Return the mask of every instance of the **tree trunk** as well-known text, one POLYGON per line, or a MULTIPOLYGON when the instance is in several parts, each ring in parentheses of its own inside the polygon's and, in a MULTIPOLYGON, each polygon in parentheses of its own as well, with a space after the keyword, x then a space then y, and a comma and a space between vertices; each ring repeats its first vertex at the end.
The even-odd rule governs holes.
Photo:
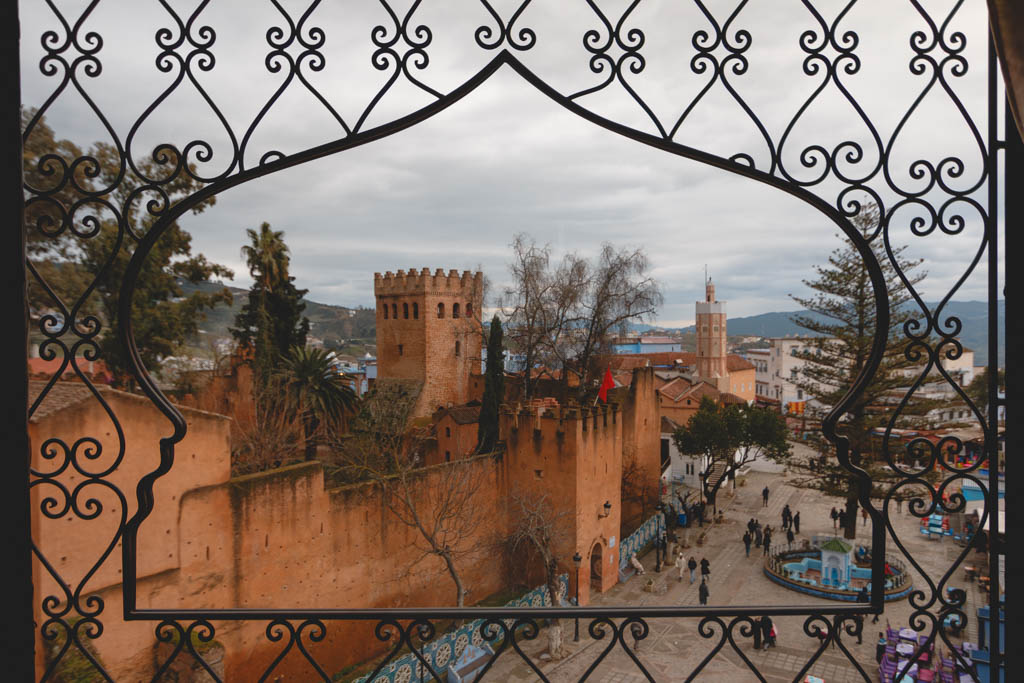
POLYGON ((310 415, 303 417, 304 436, 305 446, 305 461, 315 460, 317 447, 314 436, 317 424, 316 418, 310 415))
POLYGON ((448 571, 455 584, 456 589, 457 605, 460 608, 464 606, 464 600, 465 596, 468 591, 464 588, 463 584, 449 552, 441 552, 440 554, 445 562, 448 571))
POLYGON ((562 659, 564 655, 563 648, 563 631, 560 620, 555 619, 548 630, 548 647, 550 656, 554 660, 558 660, 562 659))

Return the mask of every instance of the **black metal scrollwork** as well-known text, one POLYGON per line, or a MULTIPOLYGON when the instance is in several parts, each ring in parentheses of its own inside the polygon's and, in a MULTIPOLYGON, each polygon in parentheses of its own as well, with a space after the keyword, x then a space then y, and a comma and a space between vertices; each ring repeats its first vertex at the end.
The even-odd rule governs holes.
MULTIPOLYGON (((926 647, 939 639, 954 651, 943 620, 965 623, 965 592, 945 590, 955 570, 963 564, 973 539, 936 581, 911 554, 887 517, 894 496, 904 489, 916 492, 908 505, 913 516, 964 511, 967 502, 949 489, 968 480, 985 493, 981 526, 997 512, 994 465, 987 479, 977 475, 981 462, 963 468, 948 463, 965 445, 957 438, 911 441, 906 452, 928 451, 924 469, 911 469, 900 463, 891 435, 902 413, 933 369, 949 384, 985 429, 988 452, 992 454, 996 422, 971 400, 939 362, 960 358, 962 321, 944 309, 994 244, 996 81, 989 77, 989 122, 983 127, 974 122, 956 84, 968 73, 967 34, 951 29, 965 0, 958 0, 943 17, 911 0, 923 27, 909 35, 909 73, 920 80, 920 91, 887 136, 855 95, 850 81, 861 76, 860 36, 848 26, 857 0, 850 0, 829 18, 812 0, 801 0, 813 27, 802 32, 794 48, 802 54, 802 75, 814 89, 779 128, 763 121, 743 92, 758 34, 773 26, 739 27, 749 0, 741 0, 723 17, 701 0, 693 1, 705 23, 677 41, 676 63, 705 79, 692 97, 674 112, 659 112, 639 95, 635 80, 647 69, 646 33, 633 23, 640 0, 631 0, 616 17, 593 0, 584 0, 597 24, 583 30, 579 57, 598 81, 560 92, 518 59, 545 38, 530 20, 531 0, 521 1, 505 15, 487 0, 479 0, 486 21, 467 40, 494 58, 457 88, 446 91, 431 84, 429 53, 434 31, 417 19, 422 0, 414 0, 403 13, 379 0, 386 19, 368 31, 369 68, 382 73, 384 82, 356 115, 344 118, 329 89, 317 85, 326 65, 330 28, 314 23, 322 0, 314 0, 298 15, 279 0, 268 0, 278 19, 266 31, 265 71, 282 79, 252 119, 239 127, 215 101, 204 80, 216 67, 217 33, 203 18, 210 2, 203 0, 186 16, 167 0, 158 0, 170 23, 154 34, 156 70, 172 79, 151 103, 125 103, 140 110, 126 132, 117 130, 91 96, 89 83, 103 72, 104 37, 91 27, 99 0, 91 0, 76 16, 46 0, 57 27, 40 34, 39 74, 53 86, 23 131, 27 142, 50 107, 66 92, 76 92, 102 127, 116 168, 104 176, 97 156, 44 154, 34 169, 42 184, 24 186, 31 233, 42 243, 84 243, 112 223, 117 231, 104 267, 74 302, 62 300, 29 258, 29 275, 53 302, 38 318, 41 358, 61 361, 60 369, 29 408, 35 413, 67 368, 81 380, 108 415, 117 441, 117 452, 106 452, 98 435, 83 435, 72 443, 50 437, 38 445, 40 467, 32 470, 31 486, 40 490, 39 512, 46 519, 96 520, 104 509, 104 496, 115 502, 120 519, 87 574, 66 578, 37 547, 34 555, 58 588, 41 599, 43 640, 58 644, 44 678, 74 649, 104 678, 110 679, 87 645, 103 633, 104 600, 85 593, 87 584, 123 540, 125 612, 133 618, 155 620, 157 641, 176 645, 155 674, 160 679, 178 657, 191 655, 216 679, 193 642, 208 643, 214 636, 213 619, 268 621, 265 639, 283 645, 263 676, 268 678, 289 653, 298 652, 324 681, 331 678, 314 656, 332 621, 368 617, 342 609, 295 611, 142 610, 136 605, 135 571, 136 534, 155 504, 153 484, 173 466, 174 446, 186 432, 184 419, 154 384, 133 345, 131 301, 145 256, 172 222, 192 207, 240 183, 379 139, 419 123, 462 98, 506 65, 554 101, 594 123, 641 143, 770 185, 815 207, 856 245, 872 273, 878 330, 887 329, 888 303, 877 252, 884 254, 911 297, 915 317, 904 325, 906 359, 923 364, 921 372, 893 412, 882 443, 885 456, 899 479, 878 509, 868 505, 880 542, 887 536, 925 582, 910 594, 914 626, 930 633, 926 647), (121 287, 119 336, 129 350, 138 384, 171 423, 175 432, 160 441, 160 465, 136 484, 137 512, 129 519, 127 496, 111 479, 126 456, 125 436, 117 417, 79 364, 99 358, 102 321, 84 307, 122 249, 133 256, 121 287), (929 307, 899 264, 896 231, 904 229, 916 238, 961 235, 972 222, 985 226, 980 241, 961 275, 936 306, 929 307), (296 87, 308 92, 337 125, 320 146, 292 153, 259 146, 255 133, 283 96, 296 87), (897 162, 898 150, 927 96, 939 92, 954 108, 977 147, 978 167, 936 143, 937 157, 897 162), (757 130, 756 145, 722 155, 678 142, 691 116, 715 88, 722 88, 757 130), (230 143, 220 150, 206 140, 164 141, 149 150, 139 150, 140 132, 173 94, 187 88, 201 96, 230 143), (838 94, 863 136, 830 143, 800 137, 814 106, 827 93, 838 94), (604 117, 587 106, 588 96, 618 87, 642 110, 655 135, 604 117), (395 120, 367 128, 369 117, 400 80, 431 97, 432 103, 395 120), (850 222, 867 208, 865 196, 881 210, 877 227, 865 237, 850 222), (185 178, 202 187, 187 197, 176 197, 172 187, 185 178), (936 489, 922 476, 926 470, 942 474, 936 489)), ((372 681, 404 650, 414 653, 426 678, 444 677, 422 654, 422 646, 433 639, 440 615, 483 618, 478 634, 496 649, 482 676, 510 649, 542 680, 548 680, 519 644, 539 637, 540 619, 568 613, 551 608, 528 611, 382 610, 376 620, 376 638, 391 647, 368 679, 372 681)), ((686 680, 692 680, 728 646, 759 680, 766 680, 740 647, 757 626, 749 615, 694 608, 595 610, 583 613, 591 638, 606 643, 584 674, 585 680, 618 646, 649 681, 654 679, 627 643, 648 637, 650 617, 699 619, 698 635, 715 644, 686 680)), ((839 635, 856 636, 864 624, 853 621, 853 609, 780 608, 777 613, 806 615, 803 631, 809 639, 825 636, 796 677, 804 676, 833 640, 865 680, 870 680, 839 635)), ((866 371, 845 404, 837 406, 823 426, 844 467, 870 485, 866 472, 850 462, 847 443, 835 430, 844 410, 878 365, 885 340, 878 336, 866 371)), ((883 553, 877 552, 874 586, 878 589, 883 553)))

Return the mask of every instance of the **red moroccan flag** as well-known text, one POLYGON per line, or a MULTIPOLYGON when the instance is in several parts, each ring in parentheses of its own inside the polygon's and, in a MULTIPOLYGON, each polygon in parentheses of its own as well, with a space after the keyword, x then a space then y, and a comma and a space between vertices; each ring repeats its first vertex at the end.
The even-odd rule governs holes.
POLYGON ((615 384, 610 368, 607 368, 599 389, 598 397, 603 402, 607 402, 607 394, 608 390, 614 388, 615 384))

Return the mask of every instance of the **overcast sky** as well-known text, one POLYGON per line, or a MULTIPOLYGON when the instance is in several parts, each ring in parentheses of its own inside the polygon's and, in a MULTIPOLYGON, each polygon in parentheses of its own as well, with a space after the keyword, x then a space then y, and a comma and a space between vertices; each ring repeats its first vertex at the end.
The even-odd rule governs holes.
MULTIPOLYGON (((787 295, 807 293, 801 282, 838 245, 834 227, 805 203, 768 186, 639 144, 581 120, 504 68, 467 98, 426 122, 389 138, 245 184, 221 194, 213 208, 182 221, 194 236, 194 249, 234 269, 239 287, 251 282, 239 254, 245 230, 266 221, 285 234, 293 256, 292 272, 312 300, 349 306, 372 305, 373 272, 424 267, 484 270, 498 289, 507 278, 508 243, 521 230, 561 251, 596 252, 602 242, 644 247, 666 295, 658 321, 672 326, 691 323, 706 264, 732 317, 795 308, 787 295)), ((157 72, 155 32, 175 23, 157 2, 103 2, 84 26, 103 35, 101 76, 79 78, 123 141, 139 116, 179 74, 157 72)), ((760 116, 776 145, 794 114, 823 79, 803 73, 800 33, 816 26, 811 13, 798 1, 773 0, 744 6, 732 28, 753 33, 747 73, 730 76, 730 82, 760 116)), ((911 74, 910 33, 928 26, 909 3, 860 0, 839 26, 860 32, 861 71, 841 77, 886 140, 931 77, 911 74)), ((195 73, 239 137, 285 77, 266 71, 267 29, 285 22, 270 2, 213 2, 196 22, 216 28, 215 68, 195 73), (245 7, 244 15, 231 15, 228 6, 245 7)), ((693 32, 710 27, 695 3, 643 1, 624 25, 644 29, 645 70, 626 79, 669 129, 709 78, 691 71, 693 32)), ((323 2, 310 17, 325 33, 323 71, 302 70, 351 127, 390 73, 372 69, 370 32, 377 23, 394 28, 379 3, 323 2)), ((566 95, 591 87, 605 77, 591 72, 581 36, 589 29, 605 30, 585 1, 531 3, 515 25, 536 30, 537 46, 518 55, 535 73, 566 95)), ((496 54, 472 43, 475 29, 493 23, 479 0, 426 1, 412 19, 433 28, 429 66, 412 74, 432 89, 445 94, 472 76, 496 54)), ((906 172, 911 160, 962 156, 967 169, 954 186, 969 187, 979 175, 980 156, 967 125, 938 86, 919 106, 892 150, 894 178, 904 187, 915 187, 906 172)), ((211 176, 224 170, 231 148, 223 127, 187 80, 142 123, 131 148, 139 159, 158 142, 210 141, 215 157, 200 169, 211 176)), ((342 127, 296 79, 254 132, 245 161, 251 166, 268 150, 295 152, 345 136, 342 127)), ((762 167, 767 149, 756 128, 719 81, 704 95, 673 140, 724 156, 744 152, 762 167)), ((978 215, 966 210, 963 234, 911 237, 909 209, 894 223, 891 239, 929 262, 924 298, 942 296, 973 259, 982 235, 978 215)), ((867 129, 833 83, 828 85, 795 125, 783 153, 795 174, 800 151, 808 145, 854 140, 868 145, 863 168, 878 158, 867 129)), ((946 29, 967 34, 968 74, 950 80, 985 137, 984 1, 968 0, 946 29)), ((23 100, 41 106, 60 80, 39 73, 41 31, 60 28, 43 2, 23 2, 23 100)), ((85 145, 110 138, 78 93, 68 87, 46 114, 57 134, 85 145)), ((650 133, 657 129, 618 82, 577 102, 604 116, 650 133)), ((401 77, 365 121, 364 130, 411 112, 434 100, 401 77)), ((986 298, 984 262, 953 298, 962 300, 986 298)), ((706 2, 710 11, 723 21, 736 2, 706 2)), ((956 2, 926 2, 940 23, 956 2)), ((614 24, 628 2, 601 2, 614 24)), ((846 2, 817 2, 829 22, 846 2)), ((509 17, 518 3, 494 2, 502 17, 509 17)), ((309 3, 282 2, 296 19, 309 3)), ((64 2, 71 22, 84 2, 64 2)), ((835 183, 816 190, 834 204, 835 183)), ((170 2, 189 11, 197 3, 170 2)))

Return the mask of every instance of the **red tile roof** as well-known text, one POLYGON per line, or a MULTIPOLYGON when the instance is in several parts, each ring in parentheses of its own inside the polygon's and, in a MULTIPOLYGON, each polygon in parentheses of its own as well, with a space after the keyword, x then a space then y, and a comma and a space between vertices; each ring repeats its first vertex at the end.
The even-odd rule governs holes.
MULTIPOLYGON (((63 358, 59 356, 51 361, 36 357, 27 359, 28 372, 30 376, 44 376, 51 377, 60 370, 63 358)), ((91 379, 97 379, 104 382, 113 379, 103 360, 90 361, 78 356, 76 363, 79 369, 84 374, 91 379)), ((78 377, 70 362, 63 372, 62 377, 70 379, 78 377)))
POLYGON ((692 383, 683 378, 677 378, 660 387, 657 391, 675 402, 694 387, 692 383))

